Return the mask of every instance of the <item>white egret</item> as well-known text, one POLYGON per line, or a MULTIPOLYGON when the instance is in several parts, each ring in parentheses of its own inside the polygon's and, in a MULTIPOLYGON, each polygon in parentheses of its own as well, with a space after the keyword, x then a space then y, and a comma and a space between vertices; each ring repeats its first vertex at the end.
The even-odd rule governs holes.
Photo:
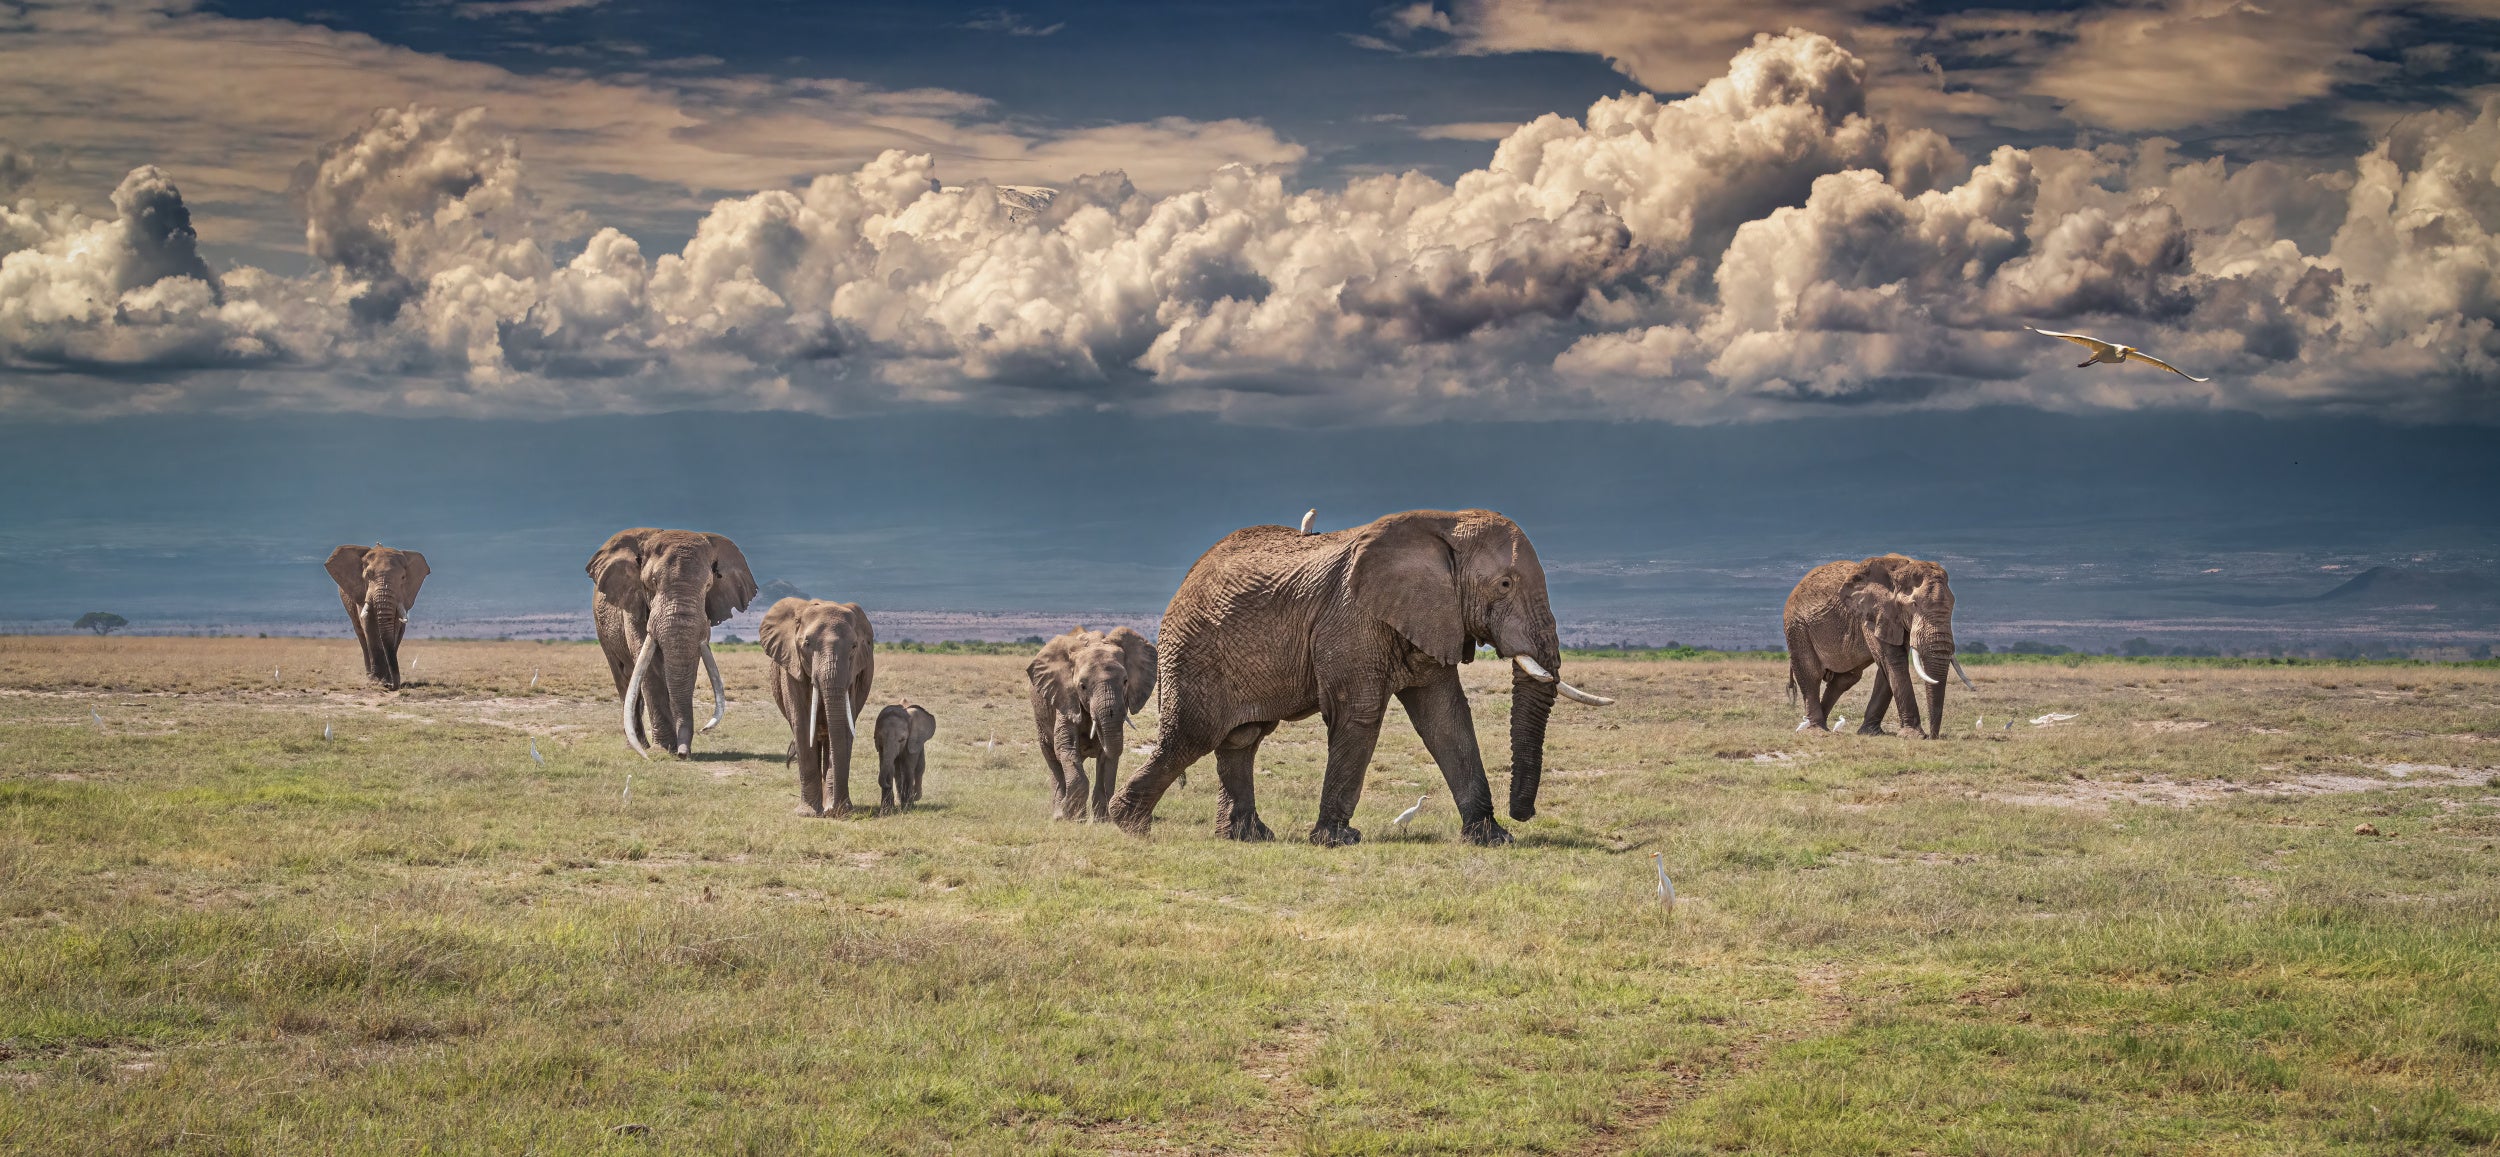
POLYGON ((1671 912, 1675 904, 1676 896, 1673 886, 1663 867, 1663 853, 1653 851, 1653 865, 1658 878, 1658 886, 1653 895, 1671 912))
POLYGON ((534 762, 542 766, 544 765, 545 761, 543 757, 535 745, 534 737, 530 740, 529 753, 534 762))
POLYGON ((2082 368, 2097 364, 2116 364, 2130 360, 2144 362, 2175 373, 2193 382, 2204 383, 2212 379, 2197 377, 2133 347, 2115 344, 2085 335, 2044 330, 2025 325, 2025 328, 2041 335, 2071 341, 2092 351, 2092 356, 2077 366, 2082 368))
POLYGON ((326 742, 332 739, 332 727, 330 723, 325 722, 323 737, 326 742))
POLYGON ((1403 833, 1409 823, 1419 814, 1429 797, 1428 793, 1419 796, 1415 805, 1399 813, 1392 821, 1393 826, 1403 833))
POLYGON ((1300 522, 1300 533, 1307 535, 1312 534, 1316 513, 1316 508, 1308 509, 1300 522))

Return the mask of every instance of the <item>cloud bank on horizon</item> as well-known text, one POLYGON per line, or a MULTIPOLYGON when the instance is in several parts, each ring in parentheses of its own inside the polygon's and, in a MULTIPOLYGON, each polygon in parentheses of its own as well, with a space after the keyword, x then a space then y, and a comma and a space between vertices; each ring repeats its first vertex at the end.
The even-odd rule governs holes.
MULTIPOLYGON (((1090 162, 1107 142, 1137 149, 1139 164, 1033 187, 953 178, 939 149, 892 148, 797 184, 717 201, 679 251, 650 253, 627 231, 547 208, 494 109, 400 103, 314 151, 291 177, 311 268, 210 267, 177 172, 143 164, 113 190, 109 215, 26 198, 0 208, 0 415, 41 416, 259 407, 519 417, 700 408, 848 413, 927 403, 1034 412, 1094 405, 1277 422, 1577 418, 1745 421, 1833 411, 2014 403, 2063 410, 2184 406, 2441 421, 2500 422, 2500 101, 2403 117, 2357 157, 2189 160, 2165 137, 1963 153, 1913 96, 1884 96, 1865 56, 1820 33, 1754 33, 1685 98, 1631 92, 1511 128, 1488 164, 1446 182, 1413 170, 1297 190, 1288 179, 1301 154, 1258 125, 1168 121, 1017 144, 1019 157, 1061 147, 1090 162), (2021 331, 2024 322, 2083 330, 2149 349, 2213 382, 2121 367, 2074 370, 2068 348, 2021 331), (1175 177, 1172 154, 1205 159, 1204 177, 1175 177)), ((2168 125, 2143 90, 2055 78, 2088 57, 2037 62, 2060 100, 2115 128, 2168 125)), ((1519 51, 1492 17, 1516 4, 1404 9, 1407 30, 1456 51, 1519 51)), ((1636 80, 1674 85, 1691 61, 1620 37, 1609 57, 1636 80)), ((2070 55, 2158 36, 2139 25, 2068 28, 2070 55)), ((2223 69, 2194 78, 2210 101, 2269 101, 2223 69)), ((0 196, 25 183, 33 160, 0 148, 0 196)))

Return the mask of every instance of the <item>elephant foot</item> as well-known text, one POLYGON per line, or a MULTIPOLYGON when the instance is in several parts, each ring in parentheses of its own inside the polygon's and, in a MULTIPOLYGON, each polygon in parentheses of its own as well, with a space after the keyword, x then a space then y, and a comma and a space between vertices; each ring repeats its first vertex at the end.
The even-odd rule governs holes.
POLYGON ((1866 721, 1857 729, 1856 734, 1863 736, 1870 736, 1881 735, 1885 733, 1885 728, 1879 723, 1872 721, 1866 721))
POLYGON ((851 805, 847 803, 836 803, 824 809, 820 814, 823 818, 836 819, 848 818, 853 810, 851 805))
POLYGON ((1468 844, 1483 847, 1489 847, 1507 845, 1513 843, 1513 837, 1490 816, 1466 825, 1462 828, 1461 837, 1468 844))
POLYGON ((1233 818, 1229 824, 1219 827, 1219 834, 1224 838, 1244 842, 1269 842, 1275 839, 1273 831, 1259 819, 1255 812, 1246 811, 1233 818))
POLYGON ((879 805, 875 810, 874 815, 881 818, 892 816, 900 810, 896 805, 888 803, 879 805))
POLYGON ((1349 825, 1328 825, 1323 823, 1314 826, 1309 835, 1309 842, 1317 846, 1326 847, 1353 846, 1361 841, 1361 833, 1349 825))

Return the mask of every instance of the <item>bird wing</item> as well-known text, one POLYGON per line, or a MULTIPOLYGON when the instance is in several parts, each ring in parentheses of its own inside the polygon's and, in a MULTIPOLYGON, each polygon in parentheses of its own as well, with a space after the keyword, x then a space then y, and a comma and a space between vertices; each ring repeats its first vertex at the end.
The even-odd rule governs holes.
POLYGON ((2138 350, 2130 350, 2127 356, 2129 360, 2143 361, 2180 375, 2194 382, 2207 382, 2211 379, 2197 377, 2177 368, 2164 361, 2138 350))
POLYGON ((2025 328, 2041 335, 2070 341, 2099 353, 2114 353, 2117 348, 2114 344, 2085 335, 2055 331, 2049 331, 2027 326, 2025 328))

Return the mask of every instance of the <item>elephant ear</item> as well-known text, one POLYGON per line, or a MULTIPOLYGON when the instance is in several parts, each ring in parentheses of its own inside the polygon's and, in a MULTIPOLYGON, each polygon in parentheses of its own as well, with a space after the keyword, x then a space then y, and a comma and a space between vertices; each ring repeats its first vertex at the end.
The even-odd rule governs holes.
POLYGON ((807 672, 799 657, 797 639, 806 602, 796 598, 785 598, 774 604, 764 616, 758 634, 760 644, 771 661, 781 670, 804 676, 807 672))
POLYGON ((1909 606, 1907 597, 1891 588, 1889 568, 1871 565, 1844 587, 1844 600, 1856 620, 1872 627, 1884 642, 1895 645, 1905 644, 1908 638, 1909 606))
POLYGON ((594 585, 607 600, 638 620, 647 612, 649 595, 641 578, 642 545, 639 531, 622 531, 614 535, 592 556, 584 568, 594 585))
POLYGON ((370 548, 343 544, 334 550, 325 563, 325 568, 344 594, 357 604, 363 604, 366 588, 362 567, 370 548))
POLYGON ((715 551, 714 570, 717 579, 711 586, 706 602, 706 614, 714 625, 724 622, 734 614, 745 609, 757 595, 758 588, 746 559, 734 542, 722 535, 706 534, 715 551))
POLYGON ((1121 649, 1126 676, 1124 710, 1132 716, 1151 702, 1156 682, 1158 654, 1156 647, 1141 634, 1131 628, 1120 627, 1108 632, 1108 639, 1121 649))
POLYGON ((1367 529, 1355 545, 1344 599, 1354 607, 1371 613, 1420 651, 1445 664, 1455 665, 1471 657, 1461 610, 1454 551, 1444 528, 1423 520, 1405 519, 1367 529))
POLYGON ((401 592, 401 610, 403 614, 412 609, 424 581, 430 574, 430 568, 422 554, 414 551, 400 551, 406 581, 401 592))
POLYGON ((923 708, 915 705, 909 708, 912 724, 912 733, 917 742, 925 743, 933 737, 936 731, 936 725, 933 715, 923 708))
POLYGON ((1073 663, 1070 655, 1072 638, 1078 632, 1073 632, 1051 639, 1027 667, 1030 684, 1043 696, 1044 702, 1055 710, 1065 701, 1067 688, 1073 677, 1073 663))

